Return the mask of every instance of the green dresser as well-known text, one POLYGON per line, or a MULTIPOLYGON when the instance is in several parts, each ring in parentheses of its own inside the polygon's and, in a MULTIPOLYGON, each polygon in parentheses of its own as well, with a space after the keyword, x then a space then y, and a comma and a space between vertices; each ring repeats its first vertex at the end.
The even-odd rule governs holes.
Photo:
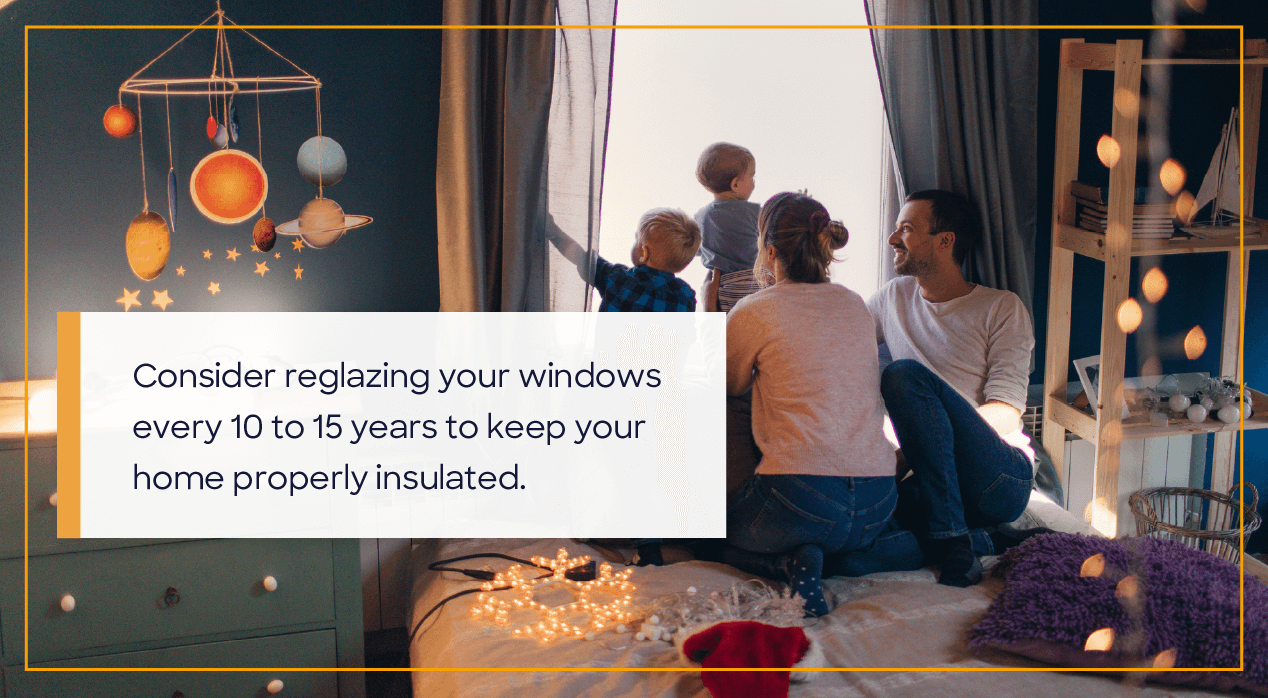
POLYGON ((24 671, 23 510, 23 440, 0 440, 0 698, 251 698, 365 698, 364 675, 359 671, 303 671, 307 668, 362 668, 364 663, 359 547, 357 539, 161 540, 57 540, 56 533, 56 437, 41 437, 30 440, 29 664, 33 668, 79 668, 93 671, 24 671), (107 671, 143 667, 259 667, 261 671, 107 671))

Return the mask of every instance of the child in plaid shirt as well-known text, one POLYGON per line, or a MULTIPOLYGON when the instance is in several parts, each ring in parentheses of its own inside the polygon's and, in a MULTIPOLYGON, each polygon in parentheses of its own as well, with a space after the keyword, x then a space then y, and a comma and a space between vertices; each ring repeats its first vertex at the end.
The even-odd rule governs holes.
MULTIPOLYGON (((701 243, 701 234, 696 222, 679 209, 656 208, 647 212, 641 217, 631 253, 632 268, 596 257, 593 274, 585 280, 600 292, 602 300, 599 310, 603 312, 694 312, 696 305, 695 293, 691 286, 675 275, 691 262, 701 243)), ((562 235, 552 235, 550 239, 570 261, 575 262, 585 278, 585 256, 579 245, 562 235)))
MULTIPOLYGON (((583 277, 601 293, 602 300, 599 310, 613 312, 694 312, 696 305, 695 292, 686 282, 676 276, 695 256, 701 244, 701 232, 695 221, 681 210, 657 207, 645 213, 640 219, 631 256, 633 267, 612 263, 596 255, 593 275, 586 278, 586 256, 580 245, 555 230, 548 237, 566 258, 576 264, 583 277)), ((632 544, 638 549, 640 566, 663 564, 660 539, 635 539, 632 544)))

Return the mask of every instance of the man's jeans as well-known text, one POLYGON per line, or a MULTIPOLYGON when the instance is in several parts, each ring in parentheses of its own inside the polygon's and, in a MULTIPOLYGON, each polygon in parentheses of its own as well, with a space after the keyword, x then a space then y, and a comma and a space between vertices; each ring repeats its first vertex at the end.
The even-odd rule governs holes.
POLYGON ((916 534, 925 539, 943 539, 969 534, 976 554, 994 554, 988 534, 980 528, 1014 521, 1026 509, 1032 487, 1033 465, 1023 452, 1005 443, 967 400, 925 366, 913 360, 896 360, 882 372, 881 391, 906 460, 914 473, 900 484, 896 516, 867 551, 856 552, 828 564, 824 574, 860 575, 878 571, 921 568, 925 562, 916 534))
POLYGON ((787 552, 807 543, 819 545, 826 554, 869 546, 890 519, 896 503, 897 493, 893 477, 844 477, 797 475, 759 475, 749 479, 728 508, 728 543, 747 551, 767 554, 787 552))

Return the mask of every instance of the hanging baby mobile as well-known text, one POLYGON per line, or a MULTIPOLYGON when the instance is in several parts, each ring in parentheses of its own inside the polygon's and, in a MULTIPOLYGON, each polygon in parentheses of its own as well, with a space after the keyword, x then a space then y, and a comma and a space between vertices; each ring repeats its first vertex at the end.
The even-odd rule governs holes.
MULTIPOLYGON (((166 265, 171 246, 171 235, 176 232, 178 180, 172 152, 171 98, 197 96, 207 99, 206 135, 213 150, 194 167, 188 179, 188 192, 198 212, 213 222, 232 226, 259 216, 252 228, 252 243, 261 253, 271 250, 278 234, 298 236, 308 248, 328 248, 349 230, 372 222, 370 217, 345 214, 337 203, 324 197, 324 187, 338 183, 347 170, 346 155, 341 145, 321 133, 321 82, 225 16, 218 3, 216 11, 121 84, 117 104, 107 109, 102 122, 108 134, 122 139, 137 133, 142 165, 143 210, 127 228, 125 247, 130 268, 144 282, 157 278, 166 265), (260 125, 260 95, 311 90, 315 95, 317 135, 307 140, 299 150, 297 160, 299 172, 318 189, 316 198, 304 205, 296 219, 276 226, 264 210, 270 183, 263 166, 263 137, 260 125), (165 112, 169 166, 167 179, 167 219, 150 209, 146 181, 142 97, 162 97, 165 112), (153 77, 145 72, 199 29, 214 30, 215 42, 209 75, 189 77, 153 77), (236 76, 228 39, 236 31, 250 39, 250 49, 267 51, 298 72, 271 76, 236 76), (255 109, 256 155, 237 148, 242 134, 239 106, 255 109), (135 110, 124 102, 124 95, 136 96, 135 110), (255 96, 250 105, 241 104, 247 95, 255 96)), ((190 131, 189 125, 177 125, 177 133, 190 131)))

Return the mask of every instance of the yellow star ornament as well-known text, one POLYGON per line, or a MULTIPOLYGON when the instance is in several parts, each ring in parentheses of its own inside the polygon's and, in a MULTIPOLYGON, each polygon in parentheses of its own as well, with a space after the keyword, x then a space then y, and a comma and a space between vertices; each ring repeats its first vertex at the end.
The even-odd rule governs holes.
POLYGON ((275 259, 280 259, 280 252, 275 252, 275 259))
POLYGON ((218 282, 211 282, 207 289, 212 296, 217 295, 220 291, 220 286, 218 282))
POLYGON ((123 304, 126 313, 133 306, 139 306, 140 303, 137 297, 140 292, 140 288, 136 291, 129 291, 125 288, 123 291, 123 296, 115 301, 117 303, 123 304))
POLYGON ((185 270, 183 266, 181 266, 177 268, 177 275, 183 277, 185 273, 185 270))
POLYGON ((294 269, 295 275, 295 279, 298 280, 302 279, 302 275, 303 271, 302 267, 298 266, 294 269))
POLYGON ((269 270, 265 261, 260 263, 256 263, 256 268, 253 273, 259 274, 262 278, 269 270))
POLYGON ((261 252, 257 245, 253 244, 251 246, 251 251, 254 252, 261 252))
POLYGON ((165 311, 168 305, 172 304, 174 302, 168 295, 167 289, 162 291, 153 291, 154 297, 151 304, 158 306, 165 311))
POLYGON ((298 238, 292 241, 292 245, 295 250, 302 252, 303 244, 302 240, 298 238))
POLYGON ((203 255, 204 259, 210 259, 212 258, 212 254, 210 250, 208 249, 209 250, 204 250, 203 255))
POLYGON ((231 260, 236 262, 237 257, 240 256, 235 247, 231 250, 227 250, 227 259, 231 260))

